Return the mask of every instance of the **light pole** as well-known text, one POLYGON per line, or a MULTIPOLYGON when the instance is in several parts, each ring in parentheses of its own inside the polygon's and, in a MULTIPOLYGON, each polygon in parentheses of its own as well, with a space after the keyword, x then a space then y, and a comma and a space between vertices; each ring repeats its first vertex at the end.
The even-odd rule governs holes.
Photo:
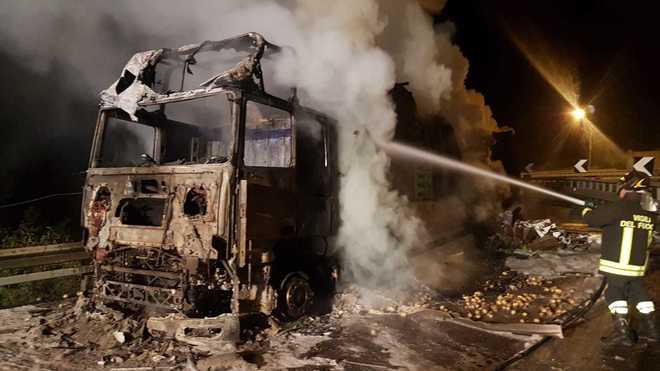
POLYGON ((586 124, 584 123, 587 113, 592 114, 596 111, 593 105, 586 106, 586 110, 580 107, 576 107, 571 113, 574 119, 578 121, 581 127, 586 131, 588 146, 588 151, 587 155, 588 165, 591 166, 592 162, 592 156, 593 134, 593 129, 588 121, 586 124))

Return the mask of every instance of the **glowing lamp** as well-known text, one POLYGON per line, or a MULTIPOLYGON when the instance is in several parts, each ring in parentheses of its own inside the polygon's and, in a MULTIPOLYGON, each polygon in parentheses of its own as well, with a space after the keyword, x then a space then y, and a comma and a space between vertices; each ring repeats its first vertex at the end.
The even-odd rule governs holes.
POLYGON ((579 108, 575 108, 571 113, 571 114, 577 121, 585 119, 586 113, 584 109, 577 107, 579 108))

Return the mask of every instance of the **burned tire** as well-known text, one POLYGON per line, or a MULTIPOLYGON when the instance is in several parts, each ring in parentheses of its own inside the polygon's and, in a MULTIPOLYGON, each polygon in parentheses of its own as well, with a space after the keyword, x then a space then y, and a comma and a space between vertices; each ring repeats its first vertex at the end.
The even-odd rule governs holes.
POLYGON ((302 273, 296 272, 288 275, 281 284, 278 294, 278 312, 288 320, 296 320, 309 312, 314 302, 314 293, 312 289, 308 278, 302 273))

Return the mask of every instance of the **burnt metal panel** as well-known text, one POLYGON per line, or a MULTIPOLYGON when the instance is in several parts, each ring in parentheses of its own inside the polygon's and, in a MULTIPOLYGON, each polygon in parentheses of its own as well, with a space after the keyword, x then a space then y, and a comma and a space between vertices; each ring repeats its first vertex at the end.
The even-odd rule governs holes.
POLYGON ((238 242, 238 265, 241 269, 246 265, 247 247, 247 229, 248 217, 247 213, 248 207, 247 203, 248 201, 248 186, 247 180, 244 179, 239 182, 238 197, 238 234, 237 238, 238 242))

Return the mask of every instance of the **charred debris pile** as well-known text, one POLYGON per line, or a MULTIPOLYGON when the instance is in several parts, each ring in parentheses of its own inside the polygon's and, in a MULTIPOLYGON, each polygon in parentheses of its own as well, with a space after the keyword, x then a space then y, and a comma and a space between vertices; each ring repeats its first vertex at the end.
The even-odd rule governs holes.
POLYGON ((237 368, 292 362, 281 358, 288 354, 297 359, 314 360, 312 349, 345 343, 357 324, 365 325, 362 341, 371 341, 381 330, 381 323, 398 323, 402 326, 418 326, 418 322, 431 316, 441 328, 445 322, 488 332, 514 333, 532 337, 524 342, 531 344, 540 339, 533 336, 562 336, 561 328, 589 305, 598 292, 599 279, 587 273, 535 275, 506 268, 462 295, 447 297, 421 285, 405 294, 385 290, 367 289, 352 285, 341 287, 333 298, 331 311, 312 313, 293 321, 286 321, 276 315, 248 314, 193 318, 174 313, 165 313, 143 308, 137 311, 130 306, 101 303, 81 294, 58 304, 16 308, 24 311, 15 324, 8 320, 7 329, 0 337, 5 346, 25 349, 25 354, 38 353, 51 355, 60 364, 74 364, 78 367, 124 370, 137 370, 141 367, 160 367, 166 369, 213 369, 211 365, 221 365, 217 358, 230 357, 237 368), (310 341, 318 345, 299 352, 295 350, 310 341), (11 330, 15 326, 24 330, 11 330))

